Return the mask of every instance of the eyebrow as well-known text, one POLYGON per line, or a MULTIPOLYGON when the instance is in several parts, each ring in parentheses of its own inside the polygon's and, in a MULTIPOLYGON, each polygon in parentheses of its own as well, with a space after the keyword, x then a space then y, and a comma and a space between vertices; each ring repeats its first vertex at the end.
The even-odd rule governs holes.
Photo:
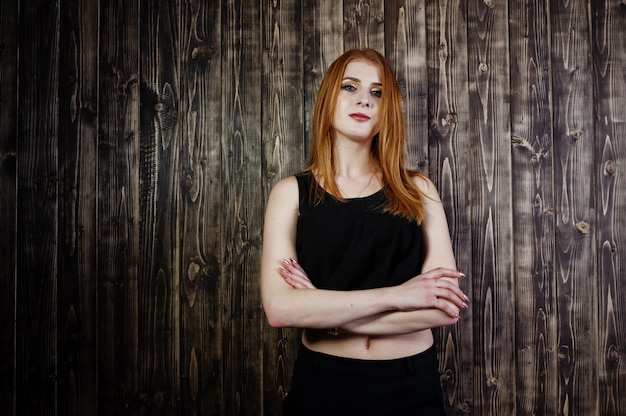
MULTIPOLYGON (((362 82, 360 79, 353 77, 345 77, 344 76, 343 81, 346 81, 347 80, 361 83, 362 82)), ((376 82, 371 84, 377 86, 382 87, 383 84, 379 82, 376 82)))

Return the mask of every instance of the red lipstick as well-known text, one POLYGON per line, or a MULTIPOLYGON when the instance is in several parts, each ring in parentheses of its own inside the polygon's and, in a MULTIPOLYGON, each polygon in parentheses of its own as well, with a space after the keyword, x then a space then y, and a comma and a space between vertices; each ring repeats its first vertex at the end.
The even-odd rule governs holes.
POLYGON ((370 117, 367 115, 363 113, 353 113, 349 115, 352 118, 358 121, 366 121, 370 120, 370 117))

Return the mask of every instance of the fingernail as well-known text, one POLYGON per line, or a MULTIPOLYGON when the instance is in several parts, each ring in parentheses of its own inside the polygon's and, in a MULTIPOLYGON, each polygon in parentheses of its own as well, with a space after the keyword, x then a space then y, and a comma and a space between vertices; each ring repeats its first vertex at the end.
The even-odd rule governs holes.
POLYGON ((461 277, 466 277, 466 275, 464 273, 460 272, 459 273, 461 277))
POLYGON ((292 264, 297 264, 297 261, 293 258, 290 259, 290 260, 292 264))

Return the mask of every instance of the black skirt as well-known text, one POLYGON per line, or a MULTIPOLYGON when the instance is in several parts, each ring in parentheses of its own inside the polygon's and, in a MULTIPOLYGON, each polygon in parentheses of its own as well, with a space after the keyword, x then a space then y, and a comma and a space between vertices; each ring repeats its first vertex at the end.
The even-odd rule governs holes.
POLYGON ((338 357, 312 351, 304 346, 301 346, 294 368, 291 388, 283 403, 283 416, 304 416, 308 415, 323 416, 341 415, 404 416, 414 415, 425 416, 445 416, 436 351, 434 347, 414 356, 389 360, 362 360, 338 357))

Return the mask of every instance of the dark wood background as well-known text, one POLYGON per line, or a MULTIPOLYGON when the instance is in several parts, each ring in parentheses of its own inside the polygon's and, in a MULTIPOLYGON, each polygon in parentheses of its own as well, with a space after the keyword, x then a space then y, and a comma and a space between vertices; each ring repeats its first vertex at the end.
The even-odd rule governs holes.
POLYGON ((256 0, 4 0, 0 1, 0 412, 4 415, 275 415, 284 394, 297 345, 297 331, 269 329, 259 302, 259 269, 263 211, 268 192, 278 179, 301 170, 307 158, 313 99, 324 70, 344 49, 372 46, 385 54, 396 71, 407 101, 410 167, 430 173, 444 200, 459 266, 469 277, 461 283, 473 300, 457 326, 436 331, 442 383, 449 415, 626 415, 626 6, 625 0, 415 0, 256 0))

